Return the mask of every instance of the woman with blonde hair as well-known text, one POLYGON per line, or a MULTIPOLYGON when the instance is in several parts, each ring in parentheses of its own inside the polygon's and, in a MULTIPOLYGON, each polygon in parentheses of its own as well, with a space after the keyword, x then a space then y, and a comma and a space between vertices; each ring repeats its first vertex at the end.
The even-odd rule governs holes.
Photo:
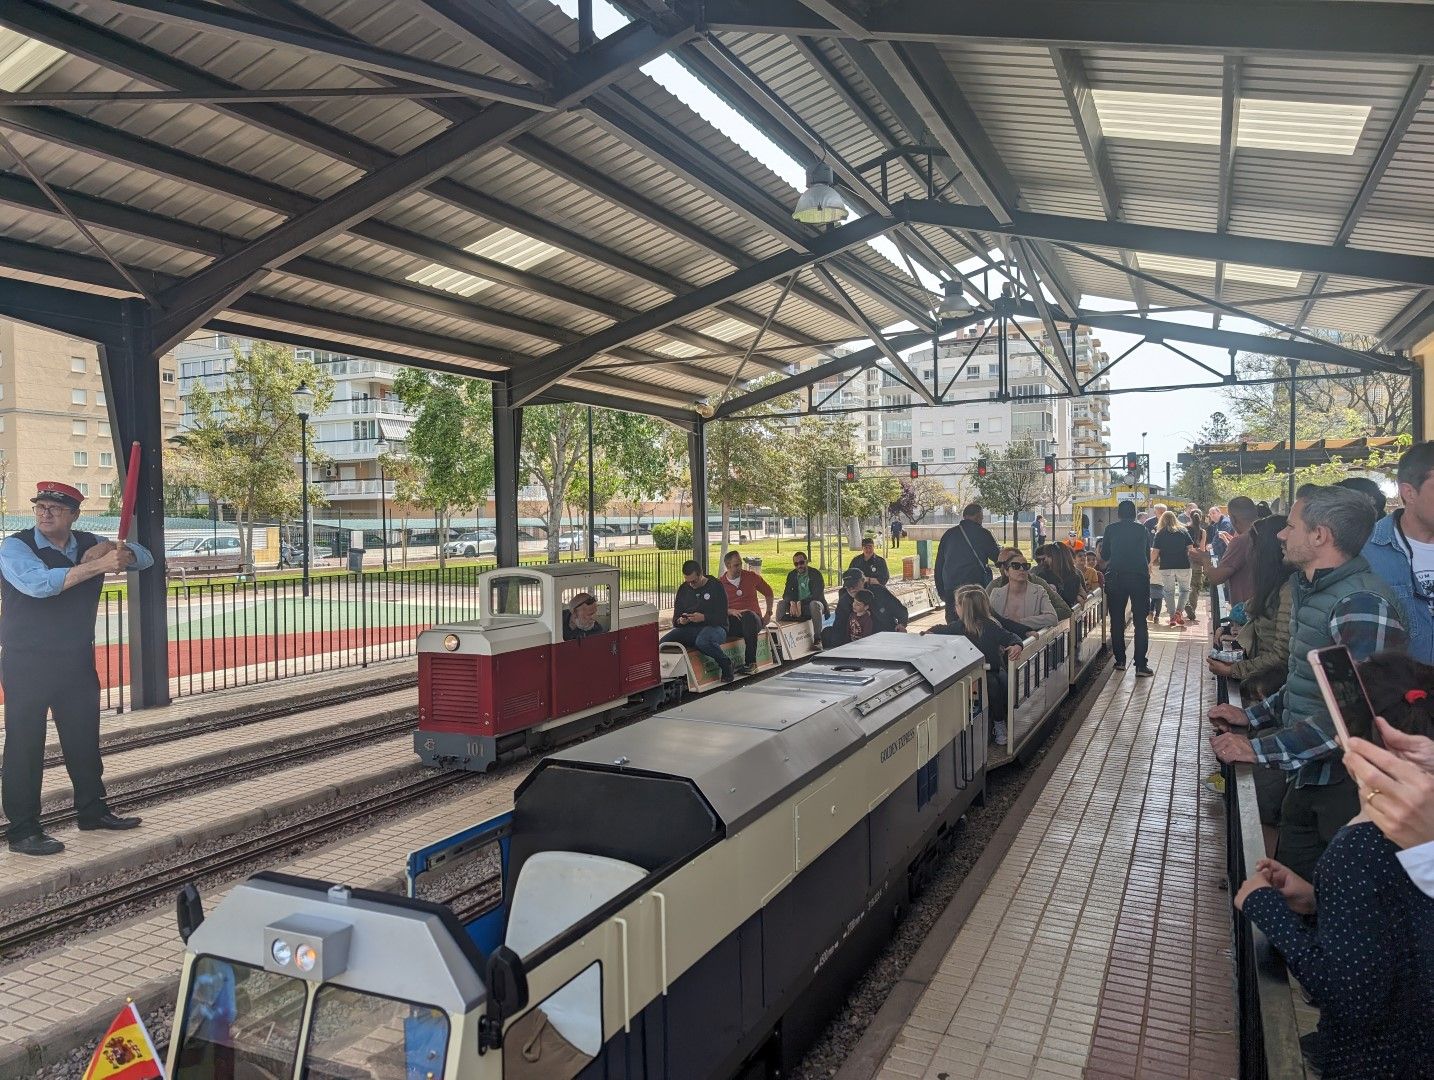
POLYGON ((1174 512, 1167 510, 1160 517, 1158 528, 1153 536, 1150 556, 1152 569, 1159 569, 1170 626, 1174 628, 1183 628, 1185 624, 1185 605, 1190 590, 1191 564, 1189 550, 1192 546, 1192 537, 1180 524, 1174 512))
POLYGON ((1005 628, 994 616, 989 598, 979 586, 968 586, 956 591, 955 602, 958 619, 955 629, 981 651, 989 667, 988 680, 994 743, 999 746, 1006 746, 1007 661, 1018 658, 1023 647, 1021 639, 1005 628))

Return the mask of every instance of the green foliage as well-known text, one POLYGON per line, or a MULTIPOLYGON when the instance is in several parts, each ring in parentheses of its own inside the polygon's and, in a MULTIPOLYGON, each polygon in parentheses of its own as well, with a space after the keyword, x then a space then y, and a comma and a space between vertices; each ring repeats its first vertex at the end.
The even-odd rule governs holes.
MULTIPOLYGON (((334 380, 315 363, 297 360, 292 348, 255 341, 247 352, 233 346, 233 367, 216 393, 197 385, 188 398, 193 417, 189 430, 175 439, 174 482, 202 490, 236 510, 246 561, 252 548, 252 523, 259 518, 286 519, 301 513, 301 479, 295 466, 301 450, 301 427, 291 396, 302 382, 314 392, 314 415, 323 411, 332 400, 334 380)), ((310 443, 310 463, 320 466, 328 459, 310 443)), ((325 501, 321 489, 310 485, 310 502, 319 505, 325 501)))
MULTIPOLYGON (((1215 479, 1215 470, 1196 455, 1196 460, 1182 468, 1181 475, 1172 485, 1171 496, 1183 500, 1196 502, 1201 508, 1207 508, 1220 500, 1215 479)), ((1196 435, 1195 446, 1229 442, 1232 436, 1229 421, 1224 413, 1216 411, 1196 435)), ((1194 450, 1192 446, 1187 448, 1187 454, 1194 450)))
POLYGON ((801 418, 783 442, 790 456, 786 469, 788 481, 783 504, 804 517, 818 517, 826 512, 827 484, 828 469, 841 468, 856 458, 856 424, 844 416, 810 414, 801 418))
POLYGON ((486 381, 406 367, 395 379, 395 391, 405 407, 416 413, 403 448, 402 461, 386 460, 386 470, 394 481, 397 502, 431 511, 438 517, 440 531, 445 531, 454 512, 482 505, 494 481, 491 417, 491 391, 486 381))
POLYGON ((887 507, 890 514, 899 515, 911 523, 918 523, 927 516, 943 507, 961 507, 967 500, 967 488, 961 477, 947 478, 955 480, 955 490, 948 489, 942 478, 924 474, 914 479, 900 478, 901 495, 887 507))
MULTIPOLYGON (((1015 516, 1024 512, 1041 509, 1051 490, 1050 478, 1045 474, 1033 439, 1027 435, 996 450, 981 444, 976 447, 976 457, 987 459, 989 468, 985 477, 972 477, 977 493, 977 499, 987 510, 999 515, 1015 516)), ((1047 528, 1053 528, 1053 521, 1047 528)))
MULTIPOLYGON (((1395 447, 1387 451, 1379 449, 1372 450, 1366 459, 1347 462, 1337 456, 1325 463, 1299 468, 1295 472, 1295 488, 1306 484, 1331 485, 1352 475, 1381 474, 1392 479, 1397 471, 1399 459, 1412 444, 1412 436, 1402 435, 1395 447)), ((1220 469, 1213 470, 1212 479, 1216 495, 1211 501, 1223 504, 1236 495, 1244 495, 1257 501, 1273 502, 1286 500, 1288 493, 1288 473, 1279 471, 1271 462, 1262 472, 1239 475, 1226 473, 1220 469)))
POLYGON ((786 442, 791 436, 791 425, 776 419, 771 414, 794 408, 796 395, 785 395, 757 407, 746 418, 715 423, 707 425, 708 498, 721 507, 722 528, 721 549, 724 553, 729 545, 729 520, 732 507, 781 505, 789 498, 794 467, 788 456, 786 442))
POLYGON ((869 521, 880 517, 885 509, 902 494, 900 480, 894 475, 879 473, 857 479, 849 483, 844 481, 840 486, 841 494, 840 514, 844 518, 853 518, 859 521, 869 521))
POLYGON ((693 541, 693 527, 691 521, 673 520, 655 523, 652 528, 654 543, 657 548, 665 550, 690 549, 693 541))

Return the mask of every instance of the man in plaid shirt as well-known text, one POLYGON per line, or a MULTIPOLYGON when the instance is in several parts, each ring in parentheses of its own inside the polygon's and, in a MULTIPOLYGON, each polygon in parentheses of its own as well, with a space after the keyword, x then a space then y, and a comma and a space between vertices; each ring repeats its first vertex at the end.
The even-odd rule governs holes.
POLYGON ((1333 723, 1316 684, 1307 655, 1310 650, 1344 644, 1357 662, 1383 650, 1408 648, 1408 635, 1394 595, 1359 553, 1375 524, 1375 512, 1368 498, 1344 488, 1307 485, 1299 490, 1285 530, 1280 533, 1288 563, 1296 567, 1290 651, 1286 682, 1278 692, 1246 710, 1230 705, 1217 705, 1209 714, 1219 732, 1211 742, 1222 762, 1249 762, 1278 767, 1287 773, 1287 785, 1282 807, 1277 859, 1308 880, 1312 877, 1315 862, 1337 830, 1359 811, 1358 788, 1343 767, 1333 723))

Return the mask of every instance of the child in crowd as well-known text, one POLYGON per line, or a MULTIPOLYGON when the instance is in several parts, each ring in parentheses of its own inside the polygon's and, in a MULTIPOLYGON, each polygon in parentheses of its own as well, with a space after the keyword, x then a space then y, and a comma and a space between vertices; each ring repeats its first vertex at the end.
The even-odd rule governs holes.
POLYGON ((875 599, 869 590, 864 589, 857 592, 852 599, 851 612, 848 623, 850 641, 854 641, 874 634, 874 620, 871 610, 875 599))
MULTIPOLYGON (((1434 1057, 1434 901, 1415 886, 1397 857, 1398 848, 1362 812, 1337 833, 1318 862, 1312 884, 1272 859, 1261 860, 1234 899, 1236 907, 1268 936, 1321 1012, 1319 1025, 1322 1074, 1326 1079, 1428 1076, 1434 1057)), ((1403 653, 1380 653, 1360 665, 1360 674, 1376 712, 1398 731, 1426 737, 1434 735, 1434 670, 1403 653)))
POLYGON ((1152 578, 1149 588, 1149 621, 1153 623, 1157 622, 1163 602, 1165 592, 1163 584, 1152 578))

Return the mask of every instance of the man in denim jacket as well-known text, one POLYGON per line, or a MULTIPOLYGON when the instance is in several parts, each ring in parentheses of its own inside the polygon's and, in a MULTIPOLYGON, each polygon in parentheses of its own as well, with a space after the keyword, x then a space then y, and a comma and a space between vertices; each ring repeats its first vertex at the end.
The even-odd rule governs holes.
POLYGON ((1380 519, 1362 552, 1372 568, 1391 588, 1401 609, 1409 634, 1409 653, 1422 662, 1434 665, 1434 482, 1429 482, 1434 469, 1434 441, 1414 445, 1400 460, 1397 475, 1398 486, 1403 508, 1380 519))

